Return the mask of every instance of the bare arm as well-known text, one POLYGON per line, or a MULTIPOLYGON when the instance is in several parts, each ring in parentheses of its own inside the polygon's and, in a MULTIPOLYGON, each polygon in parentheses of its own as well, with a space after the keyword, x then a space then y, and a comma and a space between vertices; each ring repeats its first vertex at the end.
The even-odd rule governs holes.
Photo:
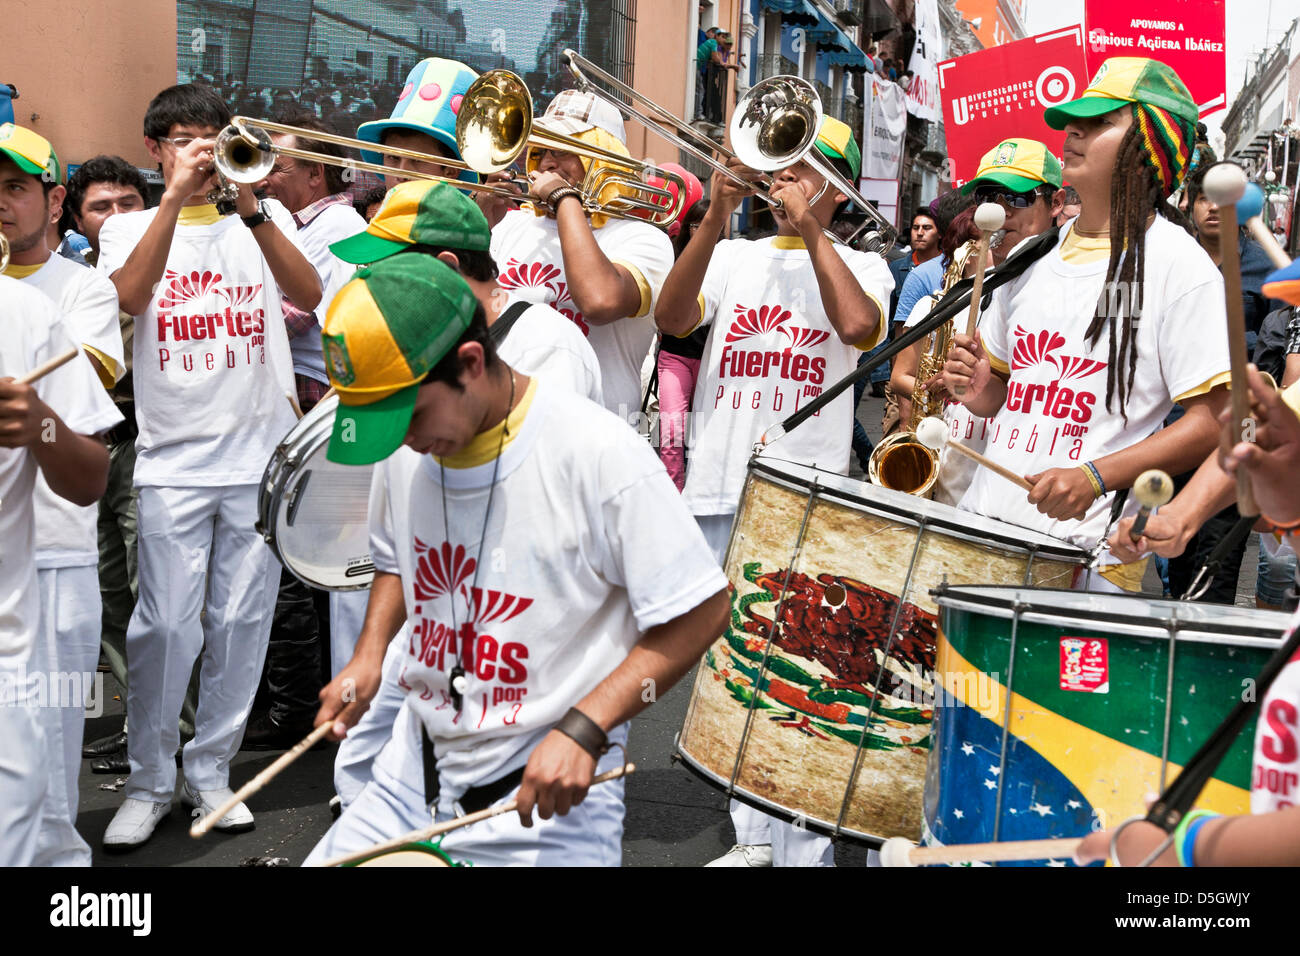
POLYGON ((575 196, 561 201, 556 214, 566 278, 574 300, 581 310, 585 320, 592 325, 605 325, 640 312, 642 304, 641 290, 636 280, 626 267, 612 263, 598 244, 583 206, 575 196))
MULTIPOLYGON (((687 613, 647 631, 623 661, 575 706, 607 732, 632 718, 680 679, 699 659, 706 648, 724 630, 729 602, 726 592, 722 590, 687 613)), ((553 729, 531 753, 518 794, 518 811, 524 826, 531 826, 533 806, 544 820, 555 814, 564 814, 584 799, 597 764, 594 758, 567 735, 553 729)))
MULTIPOLYGON (((1194 846, 1194 866, 1201 867, 1277 866, 1300 866, 1300 805, 1258 815, 1225 816, 1209 820, 1202 825, 1194 846)), ((1117 851, 1122 865, 1136 866, 1166 838, 1166 834, 1154 825, 1144 821, 1127 827, 1121 835, 1117 851)), ((1099 831, 1087 836, 1075 854, 1080 864, 1107 858, 1113 831, 1099 831)), ((1178 866, 1176 848, 1172 846, 1157 858, 1155 865, 1178 866)))
POLYGON ((316 726, 333 720, 335 726, 329 737, 334 740, 341 740, 363 715, 380 687, 384 655, 389 644, 407 617, 400 577, 394 574, 376 571, 371 588, 364 622, 352 659, 319 694, 321 706, 314 722, 316 726))
MULTIPOLYGON (((279 287, 296 307, 305 312, 312 312, 320 303, 322 292, 319 277, 311 263, 274 222, 268 221, 254 227, 251 231, 279 287)), ((249 185, 240 184, 236 210, 240 216, 250 216, 257 212, 257 201, 249 185)))
POLYGON ((917 371, 924 342, 919 342, 895 355, 890 381, 890 387, 898 404, 899 420, 905 425, 910 420, 912 412, 912 397, 914 393, 917 371))
POLYGON ((101 441, 74 431, 42 400, 33 386, 19 383, 12 379, 2 379, 0 383, 0 447, 29 449, 52 491, 72 503, 83 506, 91 505, 101 497, 106 487, 109 463, 107 449, 101 441))

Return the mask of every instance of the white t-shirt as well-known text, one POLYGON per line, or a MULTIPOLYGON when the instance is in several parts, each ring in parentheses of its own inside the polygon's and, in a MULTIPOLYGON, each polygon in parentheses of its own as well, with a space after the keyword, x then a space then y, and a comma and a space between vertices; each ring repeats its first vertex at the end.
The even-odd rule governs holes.
MULTIPOLYGON (((295 392, 291 359, 276 282, 253 235, 235 215, 211 225, 177 225, 163 276, 145 313, 136 317, 132 359, 138 432, 135 480, 136 486, 218 486, 259 482, 272 451, 296 421, 287 395, 295 392)), ((98 268, 109 276, 122 267, 158 212, 154 209, 111 216, 101 230, 98 268)), ((283 205, 267 199, 275 226, 297 243, 296 228, 283 205)))
MULTIPOLYGON (((24 666, 31 650, 40 614, 35 561, 35 526, 33 495, 39 466, 28 449, 0 448, 0 671, 14 671, 24 666)), ((12 278, 0 276, 0 378, 20 377, 76 345, 48 297, 12 278)), ((100 383, 93 368, 84 353, 42 378, 35 386, 37 393, 75 433, 94 434, 112 427, 123 419, 100 383)))
POLYGON ((330 251, 329 244, 365 231, 367 224, 351 204, 330 204, 298 230, 298 244, 315 268, 322 285, 322 298, 315 311, 318 321, 309 329, 289 339, 294 371, 322 383, 330 383, 324 364, 319 317, 326 315, 331 301, 340 288, 350 280, 357 267, 340 259, 330 251))
MULTIPOLYGON (((1300 803, 1300 652, 1296 652, 1286 664, 1265 692, 1257 720, 1251 788, 1251 814, 1261 814, 1282 810, 1300 803)), ((1284 639, 1288 638, 1300 621, 1300 611, 1291 616, 1284 639)))
MULTIPOLYGON (((841 342, 825 311, 809 254, 800 241, 777 237, 760 240, 724 240, 717 244, 700 291, 702 323, 710 325, 695 389, 688 441, 692 450, 683 495, 694 515, 724 514, 736 511, 753 447, 766 428, 786 418, 855 368, 862 350, 841 342)), ((850 388, 806 422, 765 449, 764 456, 791 461, 846 475, 851 445, 854 407, 850 388)), ((837 243, 835 248, 883 315, 894 283, 885 261, 877 254, 857 252, 837 243)), ((880 341, 886 323, 882 321, 869 341, 857 344, 865 351, 880 341)))
MULTIPOLYGON (((1057 248, 995 293, 979 327, 994 366, 1009 371, 1007 400, 991 421, 985 454, 1018 474, 1034 474, 1054 467, 1071 468, 1134 445, 1157 431, 1174 403, 1229 369, 1223 281, 1201 246, 1183 229, 1158 216, 1146 233, 1142 313, 1136 324, 1137 361, 1125 424, 1115 398, 1112 413, 1105 410, 1109 336, 1105 327, 1095 345, 1089 348, 1084 335, 1095 313, 1107 270, 1106 259, 1085 265, 1067 265, 1057 248)), ((1093 503, 1083 520, 1054 520, 1039 512, 1023 492, 987 468, 977 469, 958 507, 1062 538, 1087 549, 1095 545, 1106 530, 1112 499, 1110 493, 1093 503)), ((1130 495, 1125 513, 1135 513, 1138 506, 1130 495)))
POLYGON ((545 381, 553 381, 599 404, 603 403, 601 371, 593 349, 576 325, 550 306, 534 304, 521 314, 509 331, 498 351, 502 361, 529 376, 538 376, 545 381))
POLYGON ((499 285, 531 301, 548 304, 574 322, 589 340, 601 367, 605 406, 627 421, 635 421, 641 405, 640 369, 656 333, 652 313, 661 286, 673 264, 672 244, 664 232, 642 221, 612 219, 593 233, 598 245, 610 262, 628 268, 642 290, 641 308, 634 315, 605 325, 589 325, 571 296, 565 272, 557 224, 553 219, 536 216, 531 210, 511 210, 493 230, 490 251, 500 271, 499 285))
MULTIPOLYGON (((103 356, 116 382, 125 372, 123 342, 118 317, 119 313, 116 289, 108 279, 90 267, 56 255, 52 255, 35 273, 19 281, 36 288, 53 300, 67 330, 80 345, 91 347, 103 356)), ((98 562, 97 528, 98 506, 81 507, 54 494, 42 475, 38 475, 34 499, 36 522, 37 567, 42 569, 94 565, 98 562)))
POLYGON ((501 457, 495 493, 490 492, 495 460, 468 469, 446 469, 446 516, 438 462, 404 447, 375 468, 371 497, 371 549, 378 570, 400 574, 411 626, 399 682, 434 743, 441 783, 455 790, 493 780, 522 765, 535 745, 565 713, 613 671, 646 630, 684 614, 727 586, 725 579, 657 457, 620 419, 585 399, 539 380, 523 423, 501 457), (468 626, 475 635, 472 654, 464 655, 467 686, 460 715, 449 701, 449 674, 456 661, 455 635, 468 626), (490 494, 492 499, 485 537, 483 528, 490 494), (477 554, 482 535, 486 554, 477 554))
MULTIPOLYGON (((932 500, 955 507, 967 488, 979 466, 968 457, 946 448, 940 454, 939 472, 933 487, 932 500)), ((968 448, 982 454, 987 444, 990 419, 973 415, 962 403, 949 400, 944 405, 943 418, 948 427, 949 441, 959 442, 968 448)), ((904 329, 910 329, 919 324, 939 302, 937 294, 921 298, 904 322, 904 329)), ((964 321, 964 313, 955 320, 960 326, 964 321)))

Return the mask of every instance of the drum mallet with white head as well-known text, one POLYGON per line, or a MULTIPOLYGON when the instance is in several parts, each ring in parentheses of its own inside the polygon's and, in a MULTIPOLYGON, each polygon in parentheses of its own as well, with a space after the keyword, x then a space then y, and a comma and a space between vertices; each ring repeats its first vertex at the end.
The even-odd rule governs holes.
POLYGON ((933 417, 922 419, 918 425, 915 433, 918 441, 935 451, 941 451, 945 446, 967 457, 981 466, 991 470, 1028 491, 1032 491, 1033 487, 1025 478, 994 462, 983 455, 968 448, 957 441, 949 441, 947 425, 943 420, 933 417))
POLYGON ((880 851, 881 864, 885 867, 914 867, 930 865, 945 865, 1059 859, 1072 860, 1078 845, 1083 841, 1079 838, 1055 839, 941 846, 920 847, 903 837, 896 837, 885 840, 880 851))
POLYGON ((1141 537, 1152 510, 1168 503, 1173 496, 1173 484, 1168 473, 1158 469, 1154 469, 1141 473, 1133 487, 1134 495, 1141 507, 1130 531, 1131 540, 1136 541, 1141 537))
MULTIPOLYGON (((1231 382, 1231 406, 1233 426, 1239 441, 1248 440, 1247 430, 1251 427, 1251 407, 1246 375, 1247 361, 1239 250, 1236 241, 1221 241, 1222 268, 1225 290, 1231 382)), ((1221 220, 1220 236, 1235 239, 1238 227, 1236 203, 1242 198, 1247 183, 1245 171, 1235 163, 1219 162, 1206 172, 1203 182, 1203 191, 1207 198, 1218 206, 1221 220)), ((1238 512, 1244 516, 1255 516, 1260 513, 1254 499, 1248 469, 1237 469, 1236 479, 1238 512)))
POLYGON ((977 248, 976 268, 970 303, 966 332, 967 337, 974 337, 978 320, 984 275, 988 264, 990 240, 992 235, 1004 227, 1006 216, 1005 210, 998 203, 983 203, 977 207, 974 216, 974 222, 980 232, 977 248))

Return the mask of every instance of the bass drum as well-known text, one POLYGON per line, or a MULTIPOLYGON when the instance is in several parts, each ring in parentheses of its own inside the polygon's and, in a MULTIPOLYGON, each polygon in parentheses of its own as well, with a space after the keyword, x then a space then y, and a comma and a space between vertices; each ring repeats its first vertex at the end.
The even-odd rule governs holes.
POLYGON ((369 547, 368 503, 373 467, 344 465, 328 461, 326 454, 339 397, 331 395, 322 400, 295 425, 274 452, 266 468, 259 491, 257 528, 284 567, 306 584, 316 588, 342 591, 368 588, 375 574, 369 547))
POLYGON ((358 867, 462 867, 470 864, 456 862, 440 848, 438 843, 424 841, 410 844, 375 856, 352 865, 358 867))
MULTIPOLYGON (((1248 690, 1279 642, 1289 618, 1285 613, 1121 595, 996 587, 940 588, 935 720, 925 792, 925 843, 958 844, 1078 837, 1146 813, 1144 796, 1162 791, 1248 690)), ((1197 801, 1198 807, 1226 814, 1249 814, 1254 720, 1239 734, 1197 801)))
POLYGON ((932 693, 937 609, 928 592, 942 583, 1004 583, 1068 586, 1087 555, 1067 543, 927 500, 798 465, 760 460, 752 462, 723 568, 731 583, 731 623, 702 659, 678 747, 684 762, 711 782, 766 811, 821 831, 874 843, 893 836, 920 838, 925 767, 931 743, 932 693))

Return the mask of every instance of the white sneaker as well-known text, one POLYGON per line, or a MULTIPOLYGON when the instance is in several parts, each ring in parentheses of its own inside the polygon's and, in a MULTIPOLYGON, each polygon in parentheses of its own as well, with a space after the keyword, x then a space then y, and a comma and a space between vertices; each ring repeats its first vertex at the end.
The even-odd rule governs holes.
POLYGON ((150 837, 161 819, 171 811, 171 802, 157 802, 127 797, 113 818, 103 837, 103 845, 106 851, 124 851, 143 845, 150 837))
POLYGON ((734 846, 724 855, 706 864, 707 867, 771 867, 773 862, 772 848, 770 844, 758 845, 738 845, 734 846))
MULTIPOLYGON (((233 790, 229 787, 211 790, 199 791, 192 789, 186 780, 181 789, 181 801, 184 806, 192 808, 191 816, 197 820, 208 815, 220 807, 234 795, 233 790)), ((254 818, 244 803, 240 802, 228 812, 212 827, 217 831, 234 833, 245 832, 254 829, 254 818)))

